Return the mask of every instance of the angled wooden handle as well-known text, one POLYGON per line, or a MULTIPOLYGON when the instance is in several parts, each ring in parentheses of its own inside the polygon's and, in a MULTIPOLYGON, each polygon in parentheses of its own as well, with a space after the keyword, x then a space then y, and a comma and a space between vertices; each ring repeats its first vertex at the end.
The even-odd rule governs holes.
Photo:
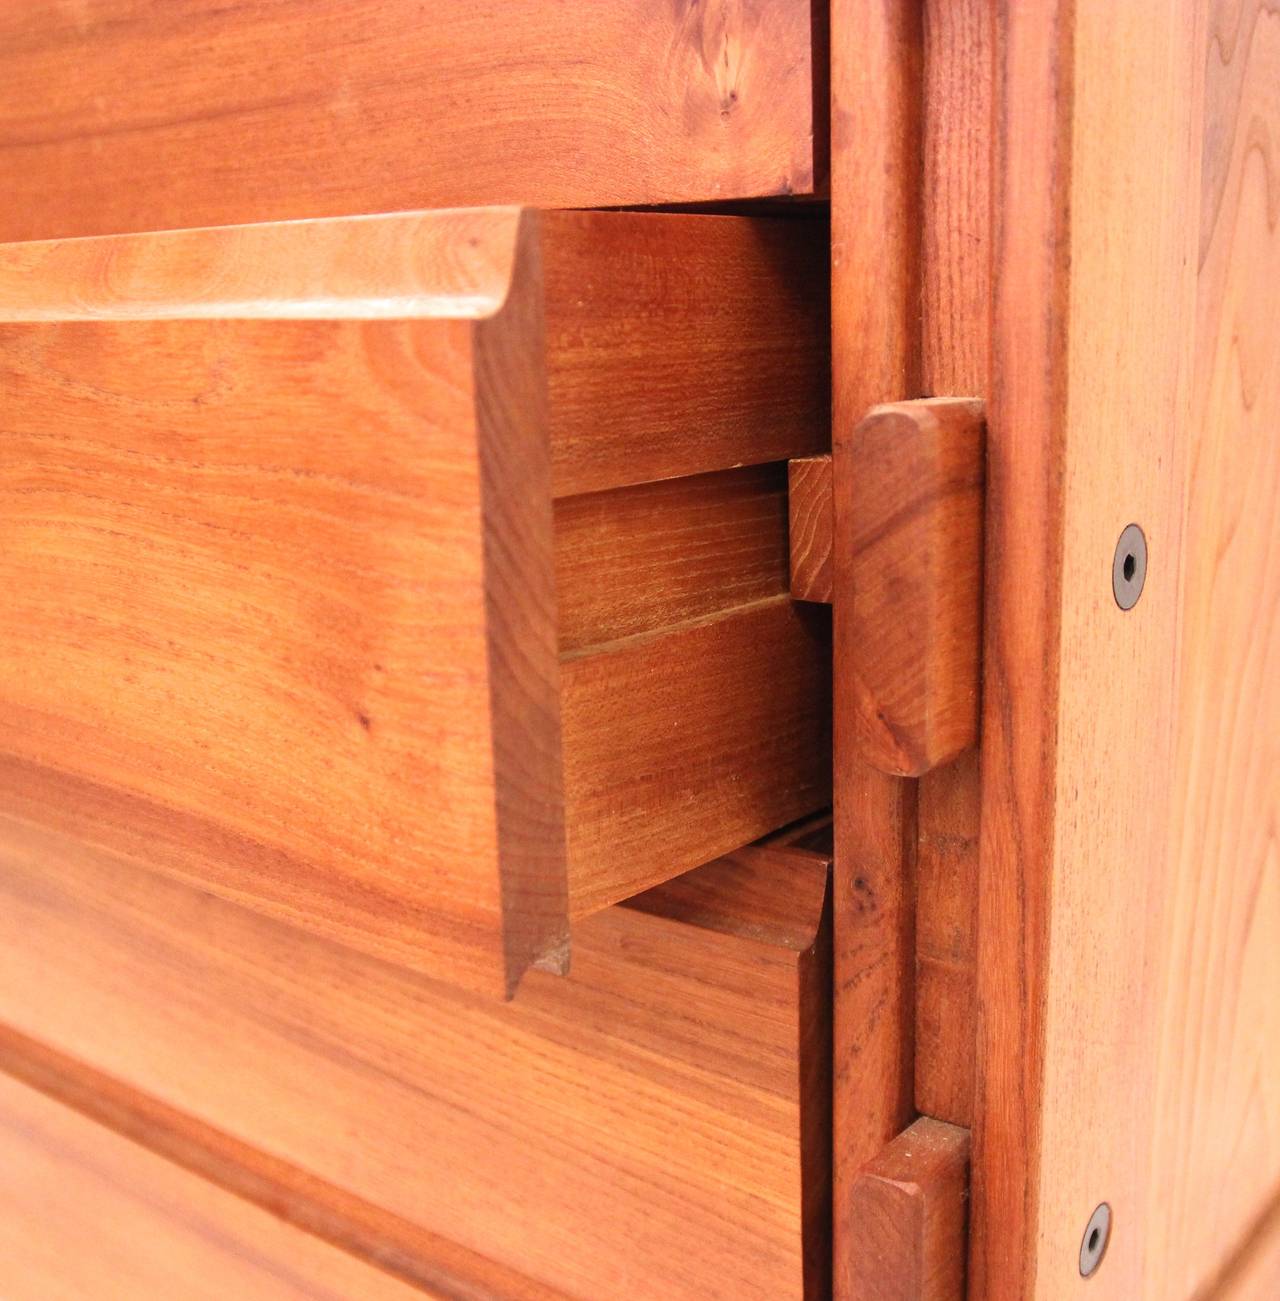
POLYGON ((975 742, 978 725, 981 619, 984 428, 982 403, 969 399, 936 398, 873 407, 838 450, 834 464, 838 541, 835 569, 835 602, 849 602, 844 671, 852 673, 860 749, 867 762, 891 774, 915 777, 950 760, 975 742))

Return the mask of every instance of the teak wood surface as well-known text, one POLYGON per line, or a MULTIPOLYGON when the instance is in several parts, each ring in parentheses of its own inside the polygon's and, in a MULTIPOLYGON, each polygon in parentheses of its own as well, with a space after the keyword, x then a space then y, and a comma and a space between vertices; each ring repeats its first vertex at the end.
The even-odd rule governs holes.
POLYGON ((678 215, 478 210, 15 245, 0 249, 4 534, 0 749, 30 777, 74 774, 104 842, 160 870, 385 958, 469 987, 507 994, 532 960, 563 964, 568 922, 829 803, 826 615, 790 602, 781 475, 764 464, 823 443, 827 354, 821 224, 678 215), (692 269, 709 287, 681 290, 692 269))
POLYGON ((843 532, 843 544, 851 549, 842 599, 850 604, 848 652, 842 663, 857 714, 859 750, 868 763, 897 776, 918 776, 953 759, 975 742, 977 733, 981 607, 983 435, 982 403, 969 398, 941 398, 877 405, 868 412, 849 436, 848 468, 852 481, 845 500, 850 524, 843 532))
POLYGON ((1280 875, 1276 833, 1280 790, 1280 294, 1280 14, 1268 3, 1059 3, 1001 8, 997 48, 994 384, 989 404, 988 627, 983 746, 979 960, 980 1024, 971 1287, 981 1296, 1172 1298, 1207 1289, 1273 1199, 1280 1180, 1280 875), (1150 552, 1144 593, 1128 612, 1112 599, 1111 566, 1118 535, 1132 521, 1142 526, 1150 552), (1085 1222, 1101 1200, 1113 1207, 1112 1239, 1095 1277, 1083 1281, 1076 1262, 1085 1222))
POLYGON ((853 1260, 853 1294, 863 1301, 964 1301, 969 1147, 969 1131, 923 1116, 907 1128, 862 1169, 857 1178, 851 1203, 861 1234, 860 1248, 853 1260))
POLYGON ((530 971, 510 1004, 452 989, 266 918, 93 846, 93 829, 66 813, 53 831, 21 810, 4 815, 5 862, 0 877, 0 1021, 136 1091, 149 1120, 137 1134, 212 1177, 267 1200, 371 1259, 394 1259, 405 1278, 434 1280, 443 1294, 674 1297, 819 1297, 826 1291, 830 1093, 828 855, 794 848, 749 848, 580 923, 569 977, 530 971), (264 1156, 248 1163, 266 1190, 200 1151, 208 1125, 264 1156), (528 1290, 500 1280, 502 1269, 528 1278, 528 1290))
POLYGON ((143 1298, 180 1295, 190 1301, 214 1301, 231 1296, 248 1301, 332 1301, 356 1297, 370 1301, 414 1301, 422 1292, 168 1161, 14 1079, 0 1073, 0 1257, 6 1301, 49 1301, 53 1298, 117 1296, 143 1298))
POLYGON ((173 0, 158 7, 135 0, 88 0, 70 8, 54 0, 25 0, 0 11, 0 242, 425 208, 517 203, 549 208, 655 204, 808 193, 821 185, 825 136, 823 8, 806 0, 673 4, 668 0, 435 0, 427 6, 407 0, 173 0))

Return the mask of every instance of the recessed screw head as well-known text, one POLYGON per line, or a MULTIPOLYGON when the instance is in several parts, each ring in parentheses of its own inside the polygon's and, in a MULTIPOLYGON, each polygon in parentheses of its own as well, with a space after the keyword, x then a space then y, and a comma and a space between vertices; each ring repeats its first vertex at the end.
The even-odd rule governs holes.
POLYGON ((1081 1276, 1088 1278, 1096 1271, 1104 1256, 1108 1245, 1111 1229, 1111 1209, 1108 1203, 1104 1202, 1099 1204, 1090 1217, 1082 1237, 1079 1255, 1079 1268, 1081 1276))
POLYGON ((1127 611, 1137 604, 1144 586, 1147 567, 1147 546, 1144 533, 1137 523, 1131 523, 1122 532, 1117 543, 1113 560, 1112 580, 1114 597, 1119 608, 1127 611))

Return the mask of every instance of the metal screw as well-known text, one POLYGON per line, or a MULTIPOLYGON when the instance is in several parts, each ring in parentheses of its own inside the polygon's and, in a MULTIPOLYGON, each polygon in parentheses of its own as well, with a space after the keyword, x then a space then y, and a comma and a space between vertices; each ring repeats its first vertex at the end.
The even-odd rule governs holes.
POLYGON ((1117 543, 1113 561, 1112 579, 1114 597, 1120 609, 1129 610, 1138 602, 1144 586, 1147 566, 1147 544, 1142 529, 1135 523, 1131 523, 1122 532, 1117 543))
POLYGON ((1107 1202, 1100 1203, 1090 1217, 1082 1238, 1079 1255, 1079 1268, 1081 1276, 1088 1278, 1095 1272, 1102 1260, 1108 1245, 1111 1227, 1111 1208, 1107 1202))

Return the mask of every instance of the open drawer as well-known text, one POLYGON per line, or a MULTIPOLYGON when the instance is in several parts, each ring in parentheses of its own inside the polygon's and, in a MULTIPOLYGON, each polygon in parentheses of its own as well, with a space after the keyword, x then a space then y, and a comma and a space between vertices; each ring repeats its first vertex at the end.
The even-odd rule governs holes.
POLYGON ((482 209, 10 245, 0 254, 0 800, 57 830, 69 821, 94 845, 377 957, 474 989, 508 994, 530 963, 565 964, 569 921, 704 862, 829 801, 829 638, 823 611, 788 600, 784 458, 827 445, 826 232, 808 220, 482 209))

